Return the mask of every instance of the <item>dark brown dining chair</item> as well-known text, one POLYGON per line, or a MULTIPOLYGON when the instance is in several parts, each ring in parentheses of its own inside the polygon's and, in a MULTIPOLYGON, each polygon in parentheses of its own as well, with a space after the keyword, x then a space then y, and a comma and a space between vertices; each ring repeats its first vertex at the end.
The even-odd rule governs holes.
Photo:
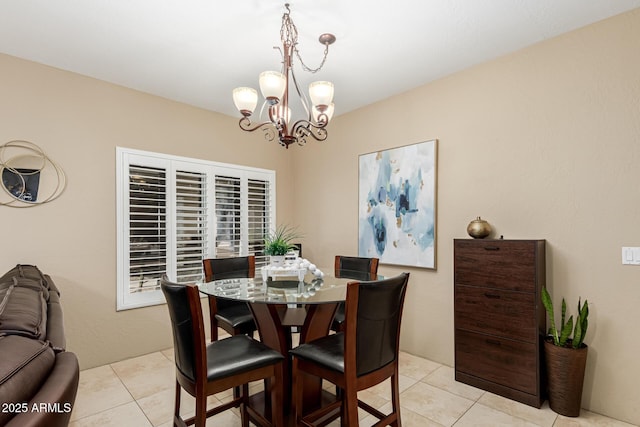
POLYGON ((346 324, 344 332, 329 335, 298 346, 289 352, 293 356, 294 400, 294 410, 296 425, 312 426, 325 424, 328 417, 339 410, 343 426, 358 427, 358 406, 381 420, 377 425, 401 426, 400 411, 398 367, 400 326, 409 273, 403 273, 395 277, 375 282, 352 282, 348 284, 346 302, 346 324), (304 413, 303 402, 304 375, 315 376, 333 383, 342 391, 338 400, 320 408, 315 408, 309 413, 304 413), (387 415, 358 399, 358 391, 370 388, 382 382, 390 377, 392 404, 392 412, 387 415))
MULTIPOLYGON (((218 339, 218 327, 220 327, 232 336, 235 335, 245 334, 251 336, 258 329, 247 303, 217 298, 213 296, 208 296, 211 332, 211 340, 214 341, 218 339)), ((238 257, 206 259, 203 260, 203 268, 206 282, 216 280, 239 278, 251 278, 255 277, 255 255, 238 257)))
POLYGON ((283 355, 246 335, 237 335, 206 344, 200 294, 196 285, 172 283, 165 274, 161 280, 161 288, 167 302, 173 334, 176 371, 176 389, 173 426, 195 425, 197 427, 204 427, 207 418, 234 407, 239 407, 243 426, 248 426, 249 420, 260 426, 273 426, 278 427, 283 425, 282 401, 283 391, 283 355), (268 379, 269 390, 265 390, 265 396, 271 403, 270 421, 249 405, 248 382, 268 379), (208 410, 206 406, 207 397, 234 387, 241 387, 241 393, 228 402, 208 410), (182 388, 195 398, 196 404, 195 416, 185 420, 180 415, 180 398, 182 388))
MULTIPOLYGON (((334 273, 337 278, 343 276, 359 280, 358 273, 364 273, 372 276, 364 276, 363 280, 374 280, 377 274, 379 258, 354 257, 350 257, 337 255, 335 258, 334 273)), ((337 332, 344 330, 345 310, 344 303, 339 303, 330 329, 337 332)))

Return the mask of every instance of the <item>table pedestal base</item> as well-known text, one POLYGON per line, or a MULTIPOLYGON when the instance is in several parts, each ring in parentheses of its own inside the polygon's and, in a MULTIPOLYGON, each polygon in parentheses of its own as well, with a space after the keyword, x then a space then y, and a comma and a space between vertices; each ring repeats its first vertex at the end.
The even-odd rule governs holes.
MULTIPOLYGON (((305 343, 323 337, 327 335, 337 307, 336 303, 316 304, 303 307, 290 308, 285 304, 250 303, 250 307, 257 325, 261 342, 278 351, 285 356, 283 371, 284 394, 283 398, 285 414, 285 418, 292 418, 291 412, 292 402, 292 365, 289 351, 292 347, 292 327, 300 327, 300 343, 305 343)), ((335 399, 334 395, 322 390, 322 379, 304 376, 304 395, 303 402, 304 408, 317 408, 326 399, 335 399)))

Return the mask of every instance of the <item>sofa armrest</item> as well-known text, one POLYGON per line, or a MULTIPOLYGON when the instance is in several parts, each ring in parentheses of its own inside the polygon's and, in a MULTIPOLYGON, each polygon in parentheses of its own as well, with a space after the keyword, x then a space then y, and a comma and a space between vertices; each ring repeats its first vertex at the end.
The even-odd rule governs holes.
POLYGON ((51 346, 56 353, 66 350, 66 341, 64 325, 63 310, 57 294, 51 293, 50 299, 47 305, 47 333, 46 338, 49 342, 51 346))
POLYGON ((60 291, 59 290, 52 279, 49 274, 44 274, 43 276, 47 287, 51 293, 55 293, 54 292, 58 294, 58 296, 60 295, 60 291))
POLYGON ((5 427, 64 427, 68 426, 73 406, 75 402, 79 381, 79 366, 76 354, 69 352, 63 352, 56 355, 56 362, 49 376, 38 392, 29 403, 29 410, 14 417, 7 423, 5 427))

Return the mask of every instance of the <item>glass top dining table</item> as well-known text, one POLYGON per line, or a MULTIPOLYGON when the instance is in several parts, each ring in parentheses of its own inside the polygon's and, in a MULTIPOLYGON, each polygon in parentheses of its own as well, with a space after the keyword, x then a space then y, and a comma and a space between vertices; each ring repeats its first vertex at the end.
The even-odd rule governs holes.
MULTIPOLYGON (((299 342, 304 343, 328 335, 338 303, 346 301, 347 283, 382 280, 383 276, 360 272, 343 270, 337 274, 301 272, 299 276, 281 276, 276 272, 272 277, 261 270, 256 278, 223 279, 199 284, 200 292, 211 297, 247 302, 256 322, 261 341, 265 344, 285 355, 283 372, 285 411, 286 418, 290 409, 292 386, 291 361, 287 354, 292 347, 292 333, 294 329, 299 332, 299 342)), ((319 379, 307 376, 303 379, 305 394, 303 398, 305 407, 317 405, 320 400, 326 398, 319 379)), ((320 271, 333 271, 333 268, 320 271)))
POLYGON ((310 272, 306 272, 300 281, 300 276, 279 276, 276 272, 275 276, 260 275, 255 278, 238 278, 218 280, 199 284, 200 292, 215 297, 255 303, 307 305, 312 304, 337 303, 345 301, 347 284, 354 281, 367 281, 384 279, 381 275, 372 275, 368 273, 342 270, 338 276, 331 274, 316 275, 310 272))

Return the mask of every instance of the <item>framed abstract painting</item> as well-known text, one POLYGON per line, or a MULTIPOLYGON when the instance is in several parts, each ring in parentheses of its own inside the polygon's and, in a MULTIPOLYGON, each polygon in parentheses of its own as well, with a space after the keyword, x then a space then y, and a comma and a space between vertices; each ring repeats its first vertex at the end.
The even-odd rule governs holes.
POLYGON ((381 263, 436 269, 436 179, 437 139, 366 154, 359 155, 359 233, 358 252, 360 257, 378 257, 381 263))

